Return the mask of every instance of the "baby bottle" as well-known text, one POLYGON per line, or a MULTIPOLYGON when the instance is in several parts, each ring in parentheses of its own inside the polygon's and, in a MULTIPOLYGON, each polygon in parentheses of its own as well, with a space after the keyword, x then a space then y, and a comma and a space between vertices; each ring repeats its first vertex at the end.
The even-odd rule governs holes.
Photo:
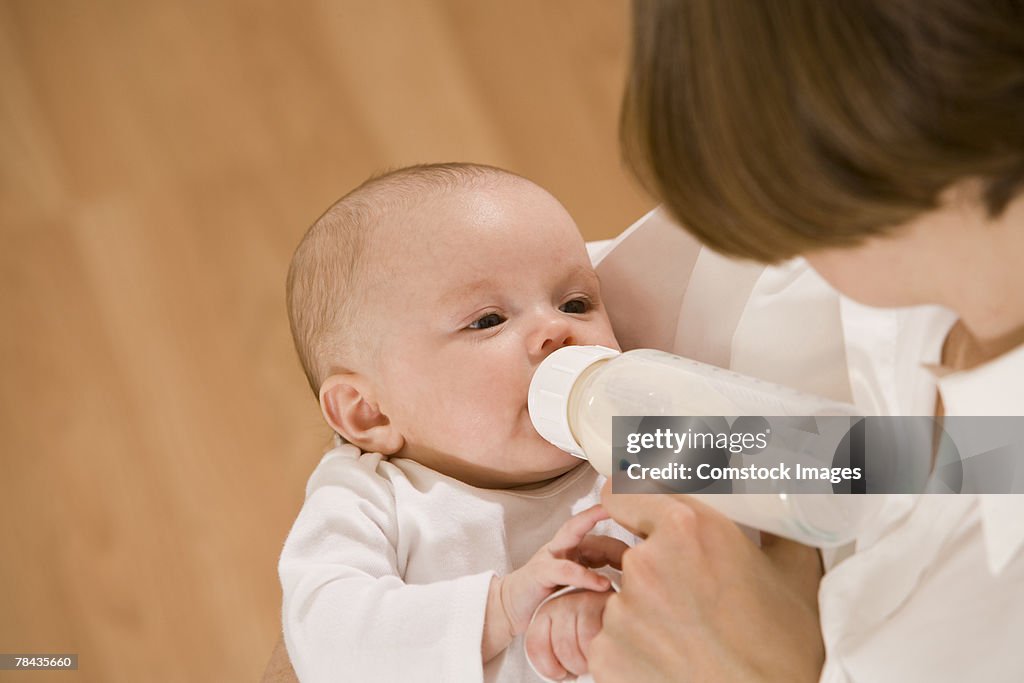
MULTIPOLYGON (((861 414, 855 407, 656 350, 642 349, 622 353, 601 346, 571 346, 557 350, 540 364, 529 387, 528 408, 534 427, 543 438, 563 450, 587 461, 602 474, 611 478, 613 467, 612 416, 770 416, 774 417, 857 416, 861 414)), ((691 494, 741 524, 819 547, 834 547, 852 540, 881 503, 881 496, 778 492, 774 493, 691 494)))

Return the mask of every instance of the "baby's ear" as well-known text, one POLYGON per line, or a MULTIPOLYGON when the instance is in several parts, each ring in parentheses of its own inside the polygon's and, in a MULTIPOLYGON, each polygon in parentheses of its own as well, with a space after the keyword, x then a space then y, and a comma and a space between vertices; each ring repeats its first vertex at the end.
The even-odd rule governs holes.
POLYGON ((332 428, 348 441, 364 451, 392 455, 404 446, 404 439, 385 414, 381 413, 369 390, 370 386, 366 379, 357 373, 346 372, 329 376, 320 386, 319 401, 324 418, 332 428))

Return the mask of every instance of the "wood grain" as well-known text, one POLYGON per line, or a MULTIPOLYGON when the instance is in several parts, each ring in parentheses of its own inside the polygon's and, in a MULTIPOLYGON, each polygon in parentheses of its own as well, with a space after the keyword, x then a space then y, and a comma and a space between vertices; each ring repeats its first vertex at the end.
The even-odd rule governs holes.
MULTIPOLYGON (((0 652, 78 652, 78 673, 32 674, 33 681, 258 680, 280 631, 276 557, 328 435, 294 358, 283 309, 283 279, 291 252, 305 228, 327 205, 372 172, 413 162, 467 160, 503 165, 538 181, 562 200, 591 240, 614 235, 651 205, 620 165, 615 124, 627 47, 625 0, 417 1, 175 2, 94 0, 0 1, 0 369, 0 652)), ((23 680, 26 675, 0 671, 0 680, 23 680)))

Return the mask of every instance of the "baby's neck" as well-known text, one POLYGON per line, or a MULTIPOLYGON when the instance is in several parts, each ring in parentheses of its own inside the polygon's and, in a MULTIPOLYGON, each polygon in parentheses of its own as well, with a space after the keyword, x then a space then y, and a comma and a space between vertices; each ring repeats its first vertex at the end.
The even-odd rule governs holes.
POLYGON ((587 466, 584 461, 579 464, 570 466, 568 469, 561 473, 543 480, 521 484, 516 486, 502 487, 507 490, 514 491, 528 491, 540 489, 552 484, 568 474, 575 471, 581 467, 587 466))

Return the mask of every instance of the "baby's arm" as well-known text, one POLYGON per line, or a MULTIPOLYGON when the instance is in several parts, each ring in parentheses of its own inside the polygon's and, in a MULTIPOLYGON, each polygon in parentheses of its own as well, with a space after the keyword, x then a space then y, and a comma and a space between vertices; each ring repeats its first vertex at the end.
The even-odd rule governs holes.
POLYGON ((283 621, 286 644, 297 675, 301 681, 354 680, 438 680, 483 681, 480 643, 486 602, 493 571, 420 585, 405 584, 398 555, 397 518, 391 484, 376 473, 372 456, 332 458, 323 462, 310 482, 307 499, 284 548, 279 567, 284 595, 283 621))
MULTIPOLYGON (((602 555, 607 547, 607 539, 587 535, 599 521, 609 518, 601 506, 595 506, 570 518, 556 533, 525 565, 505 576, 493 578, 489 588, 482 643, 482 656, 485 663, 506 648, 514 637, 524 632, 538 606, 559 587, 569 586, 596 591, 606 591, 610 586, 610 580, 588 568, 589 564, 580 561, 602 555)), ((593 566, 602 566, 606 561, 593 566)))

